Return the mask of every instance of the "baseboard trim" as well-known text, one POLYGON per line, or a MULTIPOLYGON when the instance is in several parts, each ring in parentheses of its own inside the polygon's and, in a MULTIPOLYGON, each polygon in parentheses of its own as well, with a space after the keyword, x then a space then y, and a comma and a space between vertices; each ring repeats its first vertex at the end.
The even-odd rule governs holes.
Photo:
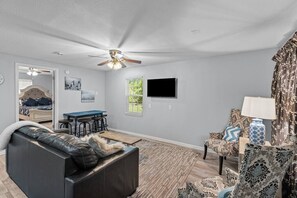
MULTIPOLYGON (((128 131, 120 130, 121 129, 108 128, 112 131, 114 131, 118 132, 135 136, 141 137, 143 138, 150 139, 162 142, 173 144, 181 146, 188 148, 189 148, 200 151, 204 151, 204 148, 200 146, 189 144, 177 141, 167 139, 153 136, 142 134, 137 133, 128 131)), ((210 150, 209 150, 208 152, 214 152, 210 150)))
POLYGON ((0 155, 4 155, 6 151, 7 150, 0 150, 0 155))

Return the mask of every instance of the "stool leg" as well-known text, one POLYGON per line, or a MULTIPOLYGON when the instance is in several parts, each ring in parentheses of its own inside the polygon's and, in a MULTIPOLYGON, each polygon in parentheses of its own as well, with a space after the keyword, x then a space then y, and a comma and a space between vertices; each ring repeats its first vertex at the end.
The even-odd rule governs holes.
POLYGON ((91 129, 91 125, 92 124, 88 123, 89 127, 89 134, 92 133, 91 129))
POLYGON ((70 134, 73 135, 72 130, 72 124, 69 123, 68 125, 69 131, 70 134))

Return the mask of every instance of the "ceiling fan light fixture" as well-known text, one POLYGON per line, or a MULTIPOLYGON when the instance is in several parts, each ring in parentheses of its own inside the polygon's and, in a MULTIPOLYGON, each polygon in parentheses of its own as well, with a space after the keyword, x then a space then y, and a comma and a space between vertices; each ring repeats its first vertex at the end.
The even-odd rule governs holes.
POLYGON ((33 69, 35 68, 29 68, 28 73, 27 71, 27 75, 32 76, 37 76, 38 74, 38 72, 33 69))
POLYGON ((112 62, 110 62, 106 65, 111 69, 113 69, 114 63, 112 62))
POLYGON ((122 64, 121 66, 120 62, 116 62, 113 67, 114 70, 117 70, 122 68, 122 64))
POLYGON ((33 71, 32 74, 32 76, 37 76, 39 74, 35 71, 33 71))

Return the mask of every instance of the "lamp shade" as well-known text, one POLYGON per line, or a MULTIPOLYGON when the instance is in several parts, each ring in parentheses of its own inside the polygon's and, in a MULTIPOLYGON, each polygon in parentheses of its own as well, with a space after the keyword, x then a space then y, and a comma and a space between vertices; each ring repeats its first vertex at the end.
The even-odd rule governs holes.
POLYGON ((275 106, 275 99, 273 98, 252 97, 246 97, 248 96, 244 97, 244 100, 241 113, 244 116, 256 118, 272 120, 276 119, 275 106))

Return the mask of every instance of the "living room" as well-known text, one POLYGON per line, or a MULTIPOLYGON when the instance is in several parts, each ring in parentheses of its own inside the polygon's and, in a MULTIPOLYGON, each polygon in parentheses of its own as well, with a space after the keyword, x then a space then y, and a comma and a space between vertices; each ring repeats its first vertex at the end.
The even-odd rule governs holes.
MULTIPOLYGON (((0 29, 1 37, 0 72, 3 82, 0 86, 1 121, 0 126, 1 132, 19 120, 19 104, 17 90, 17 66, 24 65, 39 69, 49 69, 55 71, 54 99, 55 107, 53 122, 54 130, 60 128, 59 120, 64 119, 65 113, 95 110, 102 110, 106 112, 109 131, 143 139, 131 146, 139 148, 139 186, 131 197, 167 197, 178 196, 178 189, 185 188, 187 182, 196 182, 200 179, 216 176, 220 177, 219 156, 209 149, 206 159, 202 159, 205 143, 211 132, 223 132, 229 122, 231 109, 242 109, 245 96, 271 98, 271 90, 276 62, 273 58, 277 53, 293 36, 296 31, 296 15, 294 11, 297 5, 294 1, 279 2, 263 1, 238 2, 229 0, 225 3, 198 1, 173 2, 165 1, 132 1, 121 3, 116 0, 107 2, 103 1, 85 2, 42 2, 32 1, 24 2, 15 0, 1 3, 0 20, 4 28, 0 29), (175 97, 148 97, 148 81, 154 79, 169 79, 174 77, 176 90, 175 97), (142 79, 141 111, 136 113, 129 110, 129 99, 127 82, 132 79, 142 79), (81 91, 65 90, 66 77, 75 77, 81 81, 81 91), (120 50, 115 53, 122 61, 120 69, 111 68, 106 64, 100 64, 113 59, 112 50, 120 50), (91 91, 95 99, 91 102, 82 102, 82 92, 84 91, 91 91), (185 157, 189 162, 189 167, 182 163, 174 169, 170 163, 183 161, 185 157), (168 175, 162 175, 167 167, 158 170, 158 163, 168 166, 168 175), (185 169, 179 174, 188 176, 173 175, 178 170, 185 169), (170 177, 173 182, 166 185, 166 178, 170 177), (149 174, 161 176, 151 180, 149 174), (155 167, 156 172, 150 173, 149 169, 155 167), (171 152, 176 152, 175 158, 171 152), (159 184, 158 190, 154 184, 159 184), (152 159, 152 164, 147 163, 152 159), (162 156, 164 161, 158 155, 162 156)), ((0 174, 5 180, 0 181, 0 197, 25 197, 30 195, 10 179, 5 170, 6 164, 1 160, 0 174)), ((239 158, 227 157, 222 166, 237 170, 239 158)), ((266 141, 272 142, 271 120, 263 120, 266 127, 266 141)), ((5 149, 0 157, 5 158, 5 149)), ((285 193, 279 190, 278 196, 285 193)))

